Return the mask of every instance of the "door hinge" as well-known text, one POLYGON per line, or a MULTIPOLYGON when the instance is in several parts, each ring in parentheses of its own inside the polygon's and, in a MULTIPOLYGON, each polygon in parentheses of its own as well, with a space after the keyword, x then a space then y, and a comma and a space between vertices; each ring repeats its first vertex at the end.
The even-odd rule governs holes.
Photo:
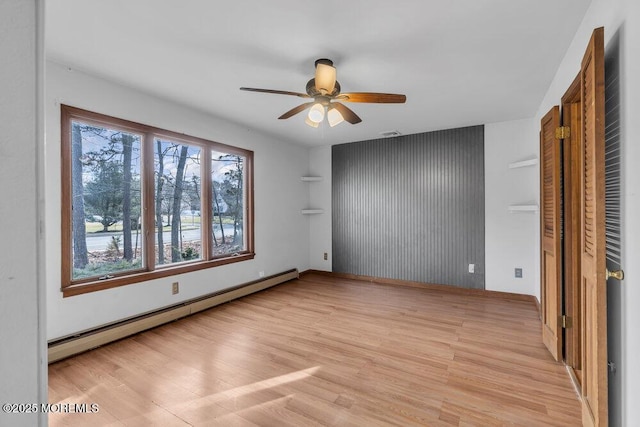
POLYGON ((555 135, 556 139, 565 139, 569 138, 571 134, 570 129, 571 128, 566 126, 563 126, 556 128, 555 135))
POLYGON ((572 318, 568 316, 564 315, 562 315, 560 320, 562 321, 560 322, 563 329, 573 328, 572 327, 572 318))

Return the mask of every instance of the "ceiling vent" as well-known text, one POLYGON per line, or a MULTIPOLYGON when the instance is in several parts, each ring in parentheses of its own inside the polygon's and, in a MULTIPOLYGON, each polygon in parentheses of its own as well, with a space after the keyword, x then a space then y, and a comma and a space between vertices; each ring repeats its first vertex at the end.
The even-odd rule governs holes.
POLYGON ((396 130, 392 130, 392 131, 381 132, 380 134, 381 136, 386 138, 399 136, 402 135, 400 131, 396 130))

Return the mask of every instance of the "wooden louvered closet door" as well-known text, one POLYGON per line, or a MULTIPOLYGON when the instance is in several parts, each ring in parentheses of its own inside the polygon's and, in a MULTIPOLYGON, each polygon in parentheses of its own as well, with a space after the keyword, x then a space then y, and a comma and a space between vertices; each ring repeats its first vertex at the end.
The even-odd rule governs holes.
POLYGON ((605 82, 604 69, 604 30, 599 28, 594 31, 584 56, 580 72, 583 125, 581 159, 581 264, 580 284, 582 289, 582 327, 583 341, 582 361, 583 375, 582 388, 583 426, 606 426, 608 422, 607 351, 607 333, 605 235, 605 132, 604 126, 605 108, 604 86, 605 82))
POLYGON ((555 137, 556 130, 559 126, 559 107, 555 106, 541 119, 540 143, 541 163, 541 282, 542 319, 543 327, 542 333, 543 342, 556 360, 560 360, 562 356, 562 331, 560 321, 562 306, 562 267, 561 226, 561 153, 559 141, 555 137))
POLYGON ((564 275, 563 279, 564 297, 564 308, 563 313, 567 318, 567 326, 563 334, 564 348, 564 360, 575 380, 581 388, 582 377, 581 373, 582 353, 581 314, 581 298, 580 275, 581 208, 580 163, 582 147, 581 139, 582 113, 580 75, 576 77, 562 99, 562 125, 570 130, 563 140, 563 241, 564 275))

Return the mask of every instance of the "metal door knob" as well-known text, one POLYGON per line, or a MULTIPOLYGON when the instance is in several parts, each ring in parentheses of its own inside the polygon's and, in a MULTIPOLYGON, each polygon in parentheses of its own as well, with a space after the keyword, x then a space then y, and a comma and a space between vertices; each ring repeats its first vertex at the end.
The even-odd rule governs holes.
POLYGON ((612 277, 620 281, 624 279, 624 272, 623 270, 619 270, 609 271, 607 268, 606 270, 606 280, 607 280, 611 277, 612 277))

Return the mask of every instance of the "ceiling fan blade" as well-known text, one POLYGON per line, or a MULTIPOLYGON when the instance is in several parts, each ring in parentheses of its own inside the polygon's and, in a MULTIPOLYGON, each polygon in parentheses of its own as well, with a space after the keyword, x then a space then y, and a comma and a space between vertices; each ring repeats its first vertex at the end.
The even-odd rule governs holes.
POLYGON ((343 93, 335 98, 342 101, 352 102, 369 103, 404 103, 406 100, 406 96, 401 94, 376 93, 370 92, 356 92, 352 93, 343 93))
POLYGON ((311 97, 307 94, 296 92, 278 90, 264 89, 255 88, 241 87, 240 90, 247 91, 276 94, 289 95, 291 95, 296 96, 304 98, 309 98, 311 97))
POLYGON ((362 122, 361 118, 354 113, 354 112, 343 104, 336 102, 329 104, 334 107, 343 116, 344 120, 352 124, 356 124, 362 122))
POLYGON ((311 102, 305 103, 298 106, 288 111, 281 115, 278 119, 287 119, 293 116, 294 115, 299 113, 312 106, 315 102, 313 101, 311 102))

